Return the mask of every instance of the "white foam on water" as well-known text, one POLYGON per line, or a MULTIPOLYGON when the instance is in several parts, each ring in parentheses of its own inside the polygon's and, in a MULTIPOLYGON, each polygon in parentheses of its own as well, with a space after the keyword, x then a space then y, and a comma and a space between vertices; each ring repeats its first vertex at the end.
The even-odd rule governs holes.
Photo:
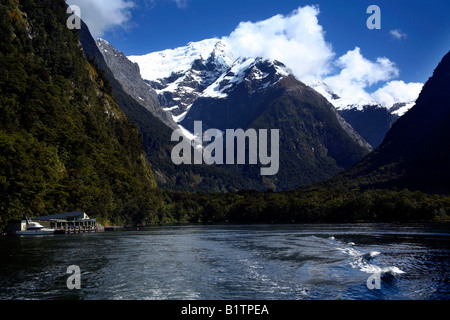
POLYGON ((355 248, 355 244, 352 242, 348 244, 350 247, 343 248, 337 247, 336 249, 356 259, 349 263, 352 268, 358 269, 363 272, 370 274, 389 274, 393 275, 404 274, 405 272, 395 266, 381 267, 370 262, 377 256, 381 255, 381 252, 375 251, 365 253, 355 248))

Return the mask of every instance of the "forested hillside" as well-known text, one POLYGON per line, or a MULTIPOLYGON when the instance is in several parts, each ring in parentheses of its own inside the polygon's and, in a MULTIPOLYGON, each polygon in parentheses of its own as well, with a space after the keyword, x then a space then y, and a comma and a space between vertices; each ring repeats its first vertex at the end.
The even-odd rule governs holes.
MULTIPOLYGON (((447 220, 450 211, 449 182, 449 73, 449 54, 445 57, 424 89, 415 106, 393 126, 382 145, 358 164, 333 179, 297 190, 277 193, 246 191, 227 193, 222 191, 233 190, 237 180, 240 190, 248 186, 245 177, 202 166, 186 170, 170 162, 169 130, 158 120, 141 109, 120 90, 115 81, 111 86, 103 71, 85 55, 78 31, 66 28, 67 6, 64 0, 0 0, 0 229, 10 220, 31 216, 49 215, 68 211, 81 210, 104 223, 133 224, 152 224, 164 222, 278 222, 384 220, 447 220), (167 186, 201 186, 204 193, 159 190, 148 159, 166 171, 167 186), (134 115, 134 125, 125 115, 134 115), (137 128, 146 135, 144 141, 137 128)), ((276 119, 276 109, 270 109, 269 118, 276 119)), ((289 120, 292 112, 282 115, 289 120)), ((295 179, 287 173, 285 179, 295 179)), ((266 124, 268 119, 259 118, 266 124)))
POLYGON ((66 26, 66 3, 62 0, 2 0, 0 6, 0 225, 11 219, 23 218, 24 214, 35 216, 78 210, 83 210, 103 220, 135 220, 138 215, 150 212, 152 198, 151 191, 156 188, 156 182, 143 150, 141 137, 135 127, 125 116, 111 97, 111 91, 105 80, 85 58, 80 44, 78 30, 69 30, 66 26))

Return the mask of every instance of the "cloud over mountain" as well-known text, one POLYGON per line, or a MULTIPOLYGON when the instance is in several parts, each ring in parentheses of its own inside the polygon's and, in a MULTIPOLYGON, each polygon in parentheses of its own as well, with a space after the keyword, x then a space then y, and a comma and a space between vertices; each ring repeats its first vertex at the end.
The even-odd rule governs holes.
POLYGON ((318 20, 319 10, 318 6, 306 6, 297 9, 287 16, 277 15, 265 20, 256 22, 241 22, 233 32, 228 36, 224 38, 231 46, 235 56, 254 57, 262 57, 281 61, 290 67, 296 76, 303 81, 308 81, 326 74, 330 72, 330 63, 333 59, 334 55, 331 45, 325 41, 325 33, 318 20))
POLYGON ((368 98, 368 94, 365 90, 366 87, 376 84, 382 81, 387 81, 397 76, 399 72, 392 61, 386 58, 377 58, 376 62, 371 61, 363 57, 363 56, 359 47, 349 51, 346 54, 338 58, 335 63, 340 70, 338 74, 330 76, 325 78, 324 81, 335 90, 338 95, 347 95, 360 96, 364 98, 368 98))
POLYGON ((415 101, 419 95, 423 87, 423 83, 406 83, 403 81, 391 81, 381 88, 376 91, 372 94, 373 99, 377 101, 382 105, 388 108, 392 107, 395 102, 400 101, 408 102, 415 101))
MULTIPOLYGON (((415 101, 423 85, 419 83, 405 83, 401 81, 393 81, 398 77, 400 72, 393 61, 385 57, 377 57, 374 62, 364 57, 359 47, 349 50, 343 55, 337 58, 331 44, 326 41, 325 32, 318 19, 320 11, 318 6, 300 7, 289 15, 277 15, 265 20, 256 22, 241 22, 229 36, 222 38, 230 44, 235 56, 256 57, 261 57, 278 60, 284 63, 291 69, 298 79, 308 84, 316 80, 324 81, 339 95, 345 97, 359 97, 369 100, 374 100, 388 107, 400 99, 407 98, 399 101, 415 101), (372 85, 382 86, 375 92, 368 91, 372 85)), ((398 39, 407 36, 399 30, 395 30, 390 34, 398 39)))
MULTIPOLYGON (((250 21, 243 21, 228 35, 221 38, 228 43, 235 57, 261 57, 280 61, 290 68, 295 76, 304 83, 311 84, 317 80, 324 81, 339 95, 343 97, 356 97, 375 100, 388 107, 400 96, 405 96, 415 101, 423 84, 417 83, 405 83, 396 79, 400 72, 393 61, 385 57, 379 57, 374 60, 365 58, 359 46, 349 50, 341 56, 337 56, 333 49, 332 44, 326 41, 326 31, 319 22, 320 10, 318 5, 299 7, 287 16, 279 14, 264 20, 254 22, 250 21)), ((105 32, 113 28, 126 26, 134 12, 142 6, 153 6, 158 0, 152 0, 144 2, 140 0, 71 0, 70 4, 78 5, 81 9, 82 18, 88 25, 95 39, 102 36, 105 32)), ((402 40, 406 35, 400 30, 392 30, 389 36, 402 40)), ((186 8, 187 0, 164 0, 174 2, 180 8, 186 8)))

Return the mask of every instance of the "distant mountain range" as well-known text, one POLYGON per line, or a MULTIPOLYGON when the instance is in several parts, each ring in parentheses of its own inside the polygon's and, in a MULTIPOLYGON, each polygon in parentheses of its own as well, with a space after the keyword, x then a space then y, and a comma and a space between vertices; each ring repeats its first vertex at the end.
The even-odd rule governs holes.
MULTIPOLYGON (((260 190, 287 190, 323 180, 332 176, 356 163, 371 151, 372 147, 340 116, 332 104, 316 91, 296 79, 288 68, 280 62, 261 58, 233 58, 226 44, 216 38, 195 43, 190 43, 186 47, 154 53, 140 57, 128 57, 132 61, 138 64, 143 79, 127 77, 125 89, 138 102, 146 99, 134 89, 143 87, 143 80, 149 88, 148 90, 157 94, 161 109, 172 115, 172 119, 183 129, 187 136, 192 136, 194 121, 202 121, 204 129, 213 128, 224 131, 228 129, 279 129, 281 134, 280 149, 280 170, 276 176, 263 178, 258 173, 257 167, 245 166, 231 168, 224 165, 224 169, 251 181, 251 187, 260 190)), ((120 80, 124 73, 116 65, 134 65, 122 62, 124 56, 103 40, 98 40, 97 44, 114 76, 120 80)), ((165 124, 170 125, 174 124, 166 119, 165 124)), ((136 70, 136 64, 131 68, 136 70)))
MULTIPOLYGON (((181 123, 195 101, 201 97, 222 98, 226 96, 226 91, 232 90, 232 82, 239 82, 238 78, 230 79, 230 83, 225 86, 223 80, 227 78, 227 72, 245 69, 247 63, 252 63, 248 57, 234 57, 231 49, 226 41, 217 39, 207 39, 199 42, 192 42, 183 47, 150 53, 142 56, 131 56, 127 58, 140 67, 142 78, 158 95, 162 109, 171 114, 175 122, 181 123), (222 82, 222 87, 218 88, 218 82, 222 82)), ((343 118, 374 148, 380 144, 393 123, 414 105, 414 101, 399 101, 388 108, 383 106, 378 102, 357 97, 339 97, 325 82, 317 81, 309 85, 326 98, 336 109, 343 118)), ((115 48, 111 47, 102 53, 111 58, 111 52, 115 52, 115 48)), ((107 42, 99 39, 98 44, 100 48, 108 47, 107 42)), ((267 85, 267 81, 261 85, 267 85)))
POLYGON ((392 106, 386 107, 382 106, 382 104, 374 100, 360 97, 341 97, 333 91, 333 89, 325 83, 321 81, 317 81, 310 85, 313 88, 325 97, 334 105, 336 109, 340 111, 356 109, 356 110, 363 111, 364 108, 368 106, 383 108, 393 115, 399 117, 403 115, 410 109, 415 105, 415 101, 411 101, 403 102, 399 101, 394 103, 392 106))
POLYGON ((401 102, 397 102, 388 108, 377 102, 371 99, 366 99, 359 97, 341 97, 334 92, 328 85, 321 81, 317 81, 310 86, 325 97, 333 104, 343 118, 374 148, 378 147, 384 139, 386 134, 394 123, 410 109, 414 106, 415 101, 401 102))
POLYGON ((450 51, 443 58, 430 78, 426 83, 414 106, 392 126, 381 145, 373 152, 355 166, 325 183, 331 185, 335 184, 364 189, 379 188, 390 188, 418 190, 425 192, 448 194, 450 190, 450 128, 448 124, 450 120, 450 51))

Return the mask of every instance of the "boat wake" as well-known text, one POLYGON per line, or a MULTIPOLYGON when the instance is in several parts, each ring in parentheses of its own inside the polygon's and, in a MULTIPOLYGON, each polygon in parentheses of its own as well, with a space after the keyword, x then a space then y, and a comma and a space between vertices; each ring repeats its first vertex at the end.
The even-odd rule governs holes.
MULTIPOLYGON (((395 266, 380 266, 376 264, 377 257, 381 256, 381 252, 375 251, 367 252, 363 252, 355 247, 355 243, 349 243, 345 248, 337 247, 337 251, 338 250, 352 258, 349 264, 352 268, 357 269, 368 274, 373 275, 379 275, 383 281, 387 282, 391 282, 395 280, 398 275, 406 273, 395 266)), ((335 239, 332 240, 336 241, 335 239)))

